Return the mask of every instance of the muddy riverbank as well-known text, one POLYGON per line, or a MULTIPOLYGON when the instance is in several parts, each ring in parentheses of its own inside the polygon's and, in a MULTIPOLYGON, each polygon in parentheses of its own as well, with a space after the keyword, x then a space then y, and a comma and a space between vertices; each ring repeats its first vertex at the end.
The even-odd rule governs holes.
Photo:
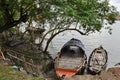
POLYGON ((64 79, 65 80, 120 80, 120 67, 113 67, 111 68, 107 69, 109 70, 103 71, 99 74, 101 75, 88 75, 90 74, 82 75, 76 75, 70 78, 64 79))

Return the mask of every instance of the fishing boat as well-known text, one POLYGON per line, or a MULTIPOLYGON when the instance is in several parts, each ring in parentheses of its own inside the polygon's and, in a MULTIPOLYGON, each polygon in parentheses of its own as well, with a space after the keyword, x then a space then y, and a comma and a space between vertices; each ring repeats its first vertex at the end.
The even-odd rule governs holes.
POLYGON ((94 74, 99 74, 101 71, 106 69, 107 65, 108 55, 106 50, 101 46, 99 47, 94 49, 89 58, 88 63, 88 72, 91 74, 96 75, 94 74))
POLYGON ((72 38, 71 40, 64 44, 64 45, 61 49, 59 53, 58 51, 58 54, 55 60, 55 64, 54 65, 56 73, 58 77, 67 78, 68 78, 78 73, 81 74, 83 73, 86 65, 87 59, 84 49, 84 46, 80 40, 72 38))

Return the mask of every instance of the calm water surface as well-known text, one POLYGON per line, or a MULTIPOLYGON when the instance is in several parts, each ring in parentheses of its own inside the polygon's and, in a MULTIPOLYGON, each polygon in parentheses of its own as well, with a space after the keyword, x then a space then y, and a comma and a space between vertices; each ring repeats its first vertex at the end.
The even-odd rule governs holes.
POLYGON ((64 44, 65 43, 72 38, 76 38, 81 40, 83 43, 85 47, 85 51, 87 55, 88 58, 94 48, 99 47, 101 45, 107 50, 108 54, 108 67, 112 67, 113 66, 117 63, 120 62, 120 21, 116 21, 116 23, 112 25, 111 25, 113 29, 112 32, 111 36, 106 29, 105 31, 104 28, 101 33, 96 33, 88 35, 90 36, 85 36, 81 35, 77 32, 76 31, 72 31, 70 32, 66 31, 63 33, 62 33, 55 37, 49 47, 50 54, 54 57, 56 57, 57 52, 59 52, 61 48, 64 44))

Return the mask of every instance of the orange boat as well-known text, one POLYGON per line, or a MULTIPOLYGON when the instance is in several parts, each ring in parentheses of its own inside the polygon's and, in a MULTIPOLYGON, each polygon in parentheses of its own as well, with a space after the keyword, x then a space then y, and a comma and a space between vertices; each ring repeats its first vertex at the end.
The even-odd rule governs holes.
POLYGON ((68 78, 78 73, 81 74, 83 73, 86 65, 86 62, 87 58, 84 50, 84 46, 81 42, 80 40, 72 38, 72 39, 65 44, 62 48, 60 52, 58 54, 55 60, 55 64, 54 64, 57 76, 59 77, 68 78))

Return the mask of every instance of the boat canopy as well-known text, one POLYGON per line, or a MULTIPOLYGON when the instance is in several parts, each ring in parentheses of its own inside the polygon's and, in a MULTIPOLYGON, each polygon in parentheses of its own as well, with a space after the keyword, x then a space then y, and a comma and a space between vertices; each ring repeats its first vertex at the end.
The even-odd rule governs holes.
POLYGON ((73 38, 71 40, 64 44, 64 45, 61 50, 61 53, 67 52, 66 51, 74 48, 74 50, 76 50, 80 49, 78 50, 82 51, 83 54, 85 51, 84 45, 83 44, 80 40, 73 38), (78 48, 78 49, 77 49, 77 48, 78 48))

